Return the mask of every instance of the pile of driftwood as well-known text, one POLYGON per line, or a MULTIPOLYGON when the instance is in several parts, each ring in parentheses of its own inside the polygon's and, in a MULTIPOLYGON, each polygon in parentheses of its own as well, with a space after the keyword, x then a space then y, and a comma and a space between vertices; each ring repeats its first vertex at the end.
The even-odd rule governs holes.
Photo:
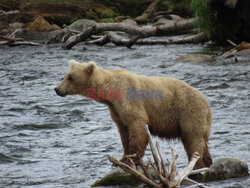
POLYGON ((148 141, 150 146, 155 163, 154 165, 150 158, 147 165, 144 164, 141 157, 136 154, 127 156, 127 160, 130 160, 130 165, 125 164, 110 156, 109 155, 109 159, 113 164, 118 166, 125 171, 139 178, 143 182, 150 186, 157 188, 172 187, 178 187, 185 182, 185 185, 191 185, 206 188, 208 187, 204 185, 188 178, 189 175, 197 174, 208 170, 208 168, 204 168, 196 170, 193 169, 200 156, 196 151, 190 161, 184 169, 179 172, 177 170, 176 160, 178 156, 176 153, 175 149, 171 148, 172 154, 172 159, 170 162, 167 158, 168 168, 166 170, 166 164, 163 159, 162 155, 160 151, 158 142, 156 142, 156 146, 157 150, 155 148, 152 141, 149 130, 147 125, 145 125, 144 128, 146 132, 148 141), (155 171, 158 176, 159 180, 155 180, 151 175, 148 170, 148 165, 151 165, 155 171), (143 174, 136 170, 136 167, 134 161, 137 160, 144 173, 143 174))
MULTIPOLYGON (((184 31, 192 29, 196 27, 195 20, 193 19, 188 19, 183 21, 174 22, 171 24, 164 25, 152 27, 145 27, 125 24, 123 23, 98 23, 93 26, 88 28, 81 32, 68 38, 63 45, 63 49, 71 49, 75 45, 80 42, 84 42, 88 40, 92 35, 98 34, 102 32, 108 32, 107 34, 100 38, 96 40, 87 42, 87 44, 93 44, 104 45, 110 42, 114 43, 115 45, 119 45, 123 46, 130 47, 135 44, 140 45, 150 44, 148 45, 157 44, 168 44, 191 43, 199 43, 207 40, 205 33, 198 33, 198 34, 179 39, 153 39, 155 40, 149 39, 142 39, 145 38, 157 36, 166 36, 175 34, 181 31, 184 31), (124 32, 130 35, 128 39, 121 36, 115 33, 114 31, 124 32)), ((65 36, 68 35, 66 32, 65 36)))
POLYGON ((244 42, 242 42, 238 45, 233 42, 230 40, 227 41, 235 48, 233 48, 230 50, 224 53, 223 53, 222 57, 227 58, 233 57, 235 54, 236 53, 242 50, 250 49, 250 43, 244 42))
MULTIPOLYGON (((174 39, 145 39, 145 38, 157 36, 166 36, 186 32, 184 31, 190 30, 197 27, 194 19, 189 19, 181 21, 176 21, 171 24, 164 25, 152 27, 145 27, 132 25, 121 23, 98 23, 91 27, 90 27, 79 33, 70 37, 72 33, 71 29, 64 35, 63 46, 64 49, 71 49, 75 45, 80 42, 86 42, 86 44, 91 44, 104 45, 110 42, 116 45, 130 47, 135 44, 138 45, 143 45, 166 44, 173 44, 194 43, 198 43, 203 42, 208 40, 204 33, 200 33, 190 36, 182 38, 174 39), (87 41, 92 36, 102 32, 109 32, 97 40, 87 41), (115 31, 123 32, 128 34, 130 38, 121 37, 123 36, 118 35, 115 31)), ((144 12, 139 16, 134 19, 137 23, 141 24, 146 22, 155 15, 156 10, 161 0, 154 0, 144 12)))
POLYGON ((29 45, 38 46, 42 44, 32 42, 24 41, 24 39, 22 38, 16 38, 15 34, 21 29, 18 29, 16 30, 12 33, 8 35, 4 36, 1 36, 0 34, 0 45, 18 46, 19 45, 29 45))

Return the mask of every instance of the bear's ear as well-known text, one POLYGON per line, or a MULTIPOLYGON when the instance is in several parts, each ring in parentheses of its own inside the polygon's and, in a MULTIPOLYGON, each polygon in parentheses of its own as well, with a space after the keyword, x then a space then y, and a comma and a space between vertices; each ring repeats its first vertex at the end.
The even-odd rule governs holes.
POLYGON ((80 63, 75 60, 70 60, 69 65, 70 63, 70 67, 71 69, 80 63))
POLYGON ((92 74, 96 67, 96 63, 92 61, 90 62, 89 62, 86 68, 86 70, 88 74, 92 74))

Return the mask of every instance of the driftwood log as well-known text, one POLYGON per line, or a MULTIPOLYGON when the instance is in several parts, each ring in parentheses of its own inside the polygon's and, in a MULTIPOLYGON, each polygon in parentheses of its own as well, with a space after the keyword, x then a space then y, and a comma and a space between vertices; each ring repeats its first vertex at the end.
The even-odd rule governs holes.
POLYGON ((250 49, 250 43, 244 42, 243 42, 238 45, 235 44, 230 41, 227 41, 234 46, 235 46, 234 48, 224 53, 223 53, 222 57, 226 58, 230 58, 230 57, 234 56, 235 53, 242 50, 246 49, 250 49))
POLYGON ((113 164, 118 166, 125 171, 135 176, 148 185, 156 188, 171 187, 179 187, 183 181, 189 185, 196 185, 200 187, 206 188, 208 187, 204 185, 188 178, 188 175, 192 174, 196 174, 208 170, 208 168, 199 169, 194 171, 193 169, 200 156, 196 151, 190 161, 184 169, 179 172, 177 170, 176 163, 176 159, 179 157, 176 153, 175 149, 171 148, 172 154, 172 160, 168 162, 169 164, 167 171, 166 166, 159 148, 158 142, 156 142, 156 148, 154 147, 147 124, 144 127, 151 150, 155 164, 152 163, 150 158, 148 163, 152 166, 159 178, 159 181, 152 178, 152 177, 148 171, 147 167, 142 161, 141 157, 138 155, 126 156, 133 162, 132 158, 136 158, 137 162, 139 159, 139 164, 145 173, 143 174, 136 170, 134 163, 132 167, 110 156, 108 158, 113 164))
POLYGON ((27 45, 38 46, 42 44, 32 42, 24 41, 24 39, 22 38, 16 38, 15 35, 20 29, 15 30, 13 33, 12 33, 8 35, 4 36, 1 36, 0 34, 0 45, 18 46, 19 45, 27 45))
POLYGON ((88 28, 82 32, 69 38, 63 45, 64 50, 65 49, 70 49, 75 45, 80 42, 83 42, 90 38, 93 35, 106 31, 121 31, 129 34, 132 36, 127 43, 127 47, 131 47, 132 45, 136 43, 137 40, 141 38, 145 38, 155 36, 165 36, 169 35, 174 34, 180 30, 189 30, 195 27, 196 25, 194 19, 188 19, 183 21, 175 22, 172 24, 164 25, 153 27, 148 28, 137 26, 130 25, 122 23, 98 23, 93 26, 88 28))
POLYGON ((7 16, 16 14, 21 13, 17 10, 13 11, 8 11, 8 12, 1 10, 0 11, 0 18, 5 17, 7 16))
MULTIPOLYGON (((191 43, 194 44, 203 42, 207 41, 207 38, 205 34, 203 33, 198 33, 198 34, 181 38, 175 39, 141 39, 137 40, 134 44, 139 45, 155 45, 160 44, 164 45, 171 44, 187 44, 191 43)), ((110 42, 111 42, 117 46, 128 46, 130 41, 130 40, 121 36, 114 32, 109 32, 109 33, 95 40, 89 41, 84 42, 87 44, 89 44, 104 45, 110 42)))

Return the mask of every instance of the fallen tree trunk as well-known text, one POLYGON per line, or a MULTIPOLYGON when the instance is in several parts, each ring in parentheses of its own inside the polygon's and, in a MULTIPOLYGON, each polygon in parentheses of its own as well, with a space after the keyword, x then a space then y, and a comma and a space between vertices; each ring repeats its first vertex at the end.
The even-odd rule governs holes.
MULTIPOLYGON (((155 45, 160 44, 164 45, 171 44, 190 44, 190 43, 194 44, 204 42, 208 40, 205 34, 203 33, 197 33, 199 34, 188 36, 183 38, 171 39, 140 39, 138 40, 133 44, 138 45, 155 45)), ((109 32, 108 34, 98 39, 91 41, 87 41, 84 43, 89 44, 94 44, 102 46, 110 42, 111 42, 117 46, 128 46, 130 41, 131 40, 122 37, 116 33, 114 32, 109 32)))
MULTIPOLYGON (((208 40, 205 34, 203 33, 197 33, 199 34, 188 36, 183 38, 171 39, 140 39, 138 40, 133 44, 138 45, 155 45, 160 44, 164 45, 169 44, 195 44, 207 41, 208 40)), ((94 44, 102 46, 110 42, 111 42, 117 46, 128 46, 130 41, 131 40, 122 37, 116 33, 114 32, 109 32, 108 34, 98 39, 91 41, 87 41, 84 43, 89 44, 94 44)))
POLYGON ((121 31, 129 34, 133 36, 130 40, 128 44, 128 47, 132 46, 139 38, 145 38, 155 36, 166 36, 172 34, 173 34, 177 31, 182 30, 188 30, 195 27, 195 23, 194 19, 189 19, 187 20, 178 22, 174 22, 173 24, 157 26, 158 27, 144 28, 142 27, 129 25, 121 23, 98 23, 93 26, 88 28, 84 31, 76 35, 71 37, 64 43, 63 48, 66 49, 70 49, 75 45, 80 42, 86 41, 90 36, 104 31, 121 31))
POLYGON ((142 15, 135 18, 135 21, 140 24, 147 22, 149 18, 153 16, 155 11, 156 11, 158 4, 162 1, 160 0, 154 0, 149 6, 142 14, 142 15))

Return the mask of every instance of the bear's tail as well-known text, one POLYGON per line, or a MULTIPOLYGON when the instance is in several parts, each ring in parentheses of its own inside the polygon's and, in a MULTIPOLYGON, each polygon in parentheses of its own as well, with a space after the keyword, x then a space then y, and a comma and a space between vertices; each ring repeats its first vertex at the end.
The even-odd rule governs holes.
POLYGON ((209 167, 212 163, 212 160, 209 149, 208 144, 209 143, 205 142, 204 154, 203 155, 203 160, 205 167, 209 167))

